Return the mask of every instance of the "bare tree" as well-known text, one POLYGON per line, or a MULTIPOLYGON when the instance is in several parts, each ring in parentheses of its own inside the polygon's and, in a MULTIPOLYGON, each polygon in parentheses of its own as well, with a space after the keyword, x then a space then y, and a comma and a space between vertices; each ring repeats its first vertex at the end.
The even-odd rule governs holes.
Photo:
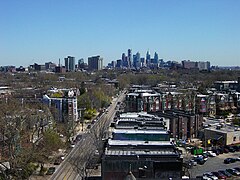
POLYGON ((70 158, 69 161, 69 162, 72 166, 73 169, 81 178, 83 180, 91 174, 93 170, 93 168, 96 164, 96 162, 94 162, 94 158, 95 152, 94 150, 90 149, 87 151, 83 149, 81 149, 81 152, 85 151, 84 152, 84 154, 82 153, 78 153, 78 155, 70 158))
POLYGON ((90 132, 91 138, 93 142, 93 144, 98 151, 100 155, 103 153, 104 149, 103 150, 104 146, 104 142, 107 137, 109 125, 108 121, 110 120, 105 116, 106 117, 102 117, 104 118, 100 120, 102 121, 98 121, 96 125, 97 127, 91 129, 90 132))

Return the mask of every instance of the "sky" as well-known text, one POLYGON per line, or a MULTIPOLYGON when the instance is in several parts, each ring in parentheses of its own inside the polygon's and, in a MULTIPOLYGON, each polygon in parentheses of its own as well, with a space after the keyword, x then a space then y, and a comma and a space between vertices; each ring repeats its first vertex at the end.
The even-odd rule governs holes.
POLYGON ((83 57, 86 63, 89 56, 99 55, 103 57, 105 65, 113 60, 120 59, 123 52, 127 54, 127 49, 132 49, 133 54, 140 51, 141 57, 145 57, 148 49, 153 57, 155 51, 159 54, 159 58, 161 58, 165 61, 171 60, 181 62, 182 60, 203 61, 210 61, 211 65, 226 66, 240 66, 240 0, 37 0, 0 0, 0 66, 6 65, 25 66, 36 63, 43 64, 50 61, 56 63, 60 57, 62 64, 64 57, 69 55, 74 56, 77 60, 83 57))

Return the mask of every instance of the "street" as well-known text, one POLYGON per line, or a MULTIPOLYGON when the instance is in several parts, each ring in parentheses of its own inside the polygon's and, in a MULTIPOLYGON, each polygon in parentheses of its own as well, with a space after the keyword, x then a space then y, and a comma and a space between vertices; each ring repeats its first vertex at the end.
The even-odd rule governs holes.
POLYGON ((80 179, 84 176, 83 173, 85 173, 84 168, 83 168, 89 160, 89 152, 91 152, 96 149, 96 140, 95 138, 99 136, 99 132, 100 134, 103 129, 101 128, 108 128, 110 124, 114 117, 116 111, 115 108, 117 104, 118 101, 123 101, 124 96, 123 92, 118 98, 115 98, 111 105, 107 109, 106 113, 102 114, 97 122, 93 125, 89 131, 90 132, 86 132, 86 136, 78 142, 78 143, 72 150, 65 159, 59 166, 56 171, 51 177, 50 179, 53 180, 71 180, 80 179))

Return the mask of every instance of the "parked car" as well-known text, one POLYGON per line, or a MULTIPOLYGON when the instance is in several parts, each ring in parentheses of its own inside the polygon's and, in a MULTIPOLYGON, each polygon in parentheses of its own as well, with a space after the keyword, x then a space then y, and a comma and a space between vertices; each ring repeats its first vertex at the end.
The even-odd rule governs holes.
POLYGON ((218 176, 217 178, 213 173, 209 172, 207 172, 202 175, 210 178, 213 180, 218 180, 218 176))
POLYGON ((208 159, 208 155, 205 151, 202 155, 204 160, 207 161, 208 159))
POLYGON ((240 167, 237 167, 233 168, 240 172, 240 167))
POLYGON ((229 153, 229 152, 228 148, 224 148, 223 146, 223 152, 225 153, 229 153))
POLYGON ((233 150, 234 148, 236 152, 237 150, 237 153, 240 149, 240 146, 232 146, 233 150))
POLYGON ((47 172, 46 175, 51 175, 55 172, 56 168, 54 167, 50 167, 47 172))
POLYGON ((206 151, 209 153, 209 157, 216 157, 218 155, 212 151, 206 151))
POLYGON ((222 153, 223 155, 224 151, 223 148, 219 147, 217 149, 221 155, 222 153))
POLYGON ((197 162, 197 164, 203 165, 206 161, 204 160, 203 156, 199 155, 193 158, 193 160, 197 162))
POLYGON ((240 161, 240 157, 238 157, 237 156, 236 161, 240 161))
POLYGON ((205 152, 208 156, 209 157, 216 157, 218 155, 212 151, 207 151, 205 152))
POLYGON ((235 149, 231 146, 227 146, 224 148, 226 148, 230 151, 228 152, 233 152, 231 153, 235 152, 235 149))
POLYGON ((197 164, 197 162, 192 159, 192 160, 189 161, 191 162, 193 166, 196 166, 197 164))
POLYGON ((233 163, 237 161, 236 160, 235 158, 226 158, 225 160, 224 158, 224 163, 227 164, 233 163))
POLYGON ((217 155, 221 154, 220 153, 220 150, 218 149, 214 149, 211 151, 217 155))
POLYGON ((229 168, 231 169, 226 169, 226 171, 233 175, 238 176, 240 176, 240 172, 233 168, 229 168))
POLYGON ((211 180, 213 179, 205 175, 197 177, 196 178, 198 179, 207 180, 211 180))
POLYGON ((232 177, 232 173, 231 175, 228 171, 224 170, 220 170, 217 172, 219 172, 226 176, 227 178, 232 177))
POLYGON ((217 177, 219 178, 217 179, 226 179, 228 177, 223 174, 219 172, 212 172, 212 174, 216 176, 217 177))

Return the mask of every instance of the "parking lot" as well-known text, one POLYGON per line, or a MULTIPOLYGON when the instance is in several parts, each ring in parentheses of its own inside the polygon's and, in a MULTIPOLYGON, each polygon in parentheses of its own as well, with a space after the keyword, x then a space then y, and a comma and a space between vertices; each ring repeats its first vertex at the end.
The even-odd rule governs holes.
MULTIPOLYGON (((229 168, 240 167, 240 161, 237 161, 233 163, 228 164, 224 164, 224 159, 231 157, 236 158, 238 158, 240 155, 240 151, 238 152, 221 154, 215 157, 209 157, 207 161, 202 165, 197 164, 199 165, 193 166, 190 170, 189 168, 190 176, 190 177, 194 178, 194 177, 203 175, 203 173, 207 172, 211 172, 220 170, 224 170, 229 168)), ((239 177, 235 179, 239 179, 240 177, 239 177)))

